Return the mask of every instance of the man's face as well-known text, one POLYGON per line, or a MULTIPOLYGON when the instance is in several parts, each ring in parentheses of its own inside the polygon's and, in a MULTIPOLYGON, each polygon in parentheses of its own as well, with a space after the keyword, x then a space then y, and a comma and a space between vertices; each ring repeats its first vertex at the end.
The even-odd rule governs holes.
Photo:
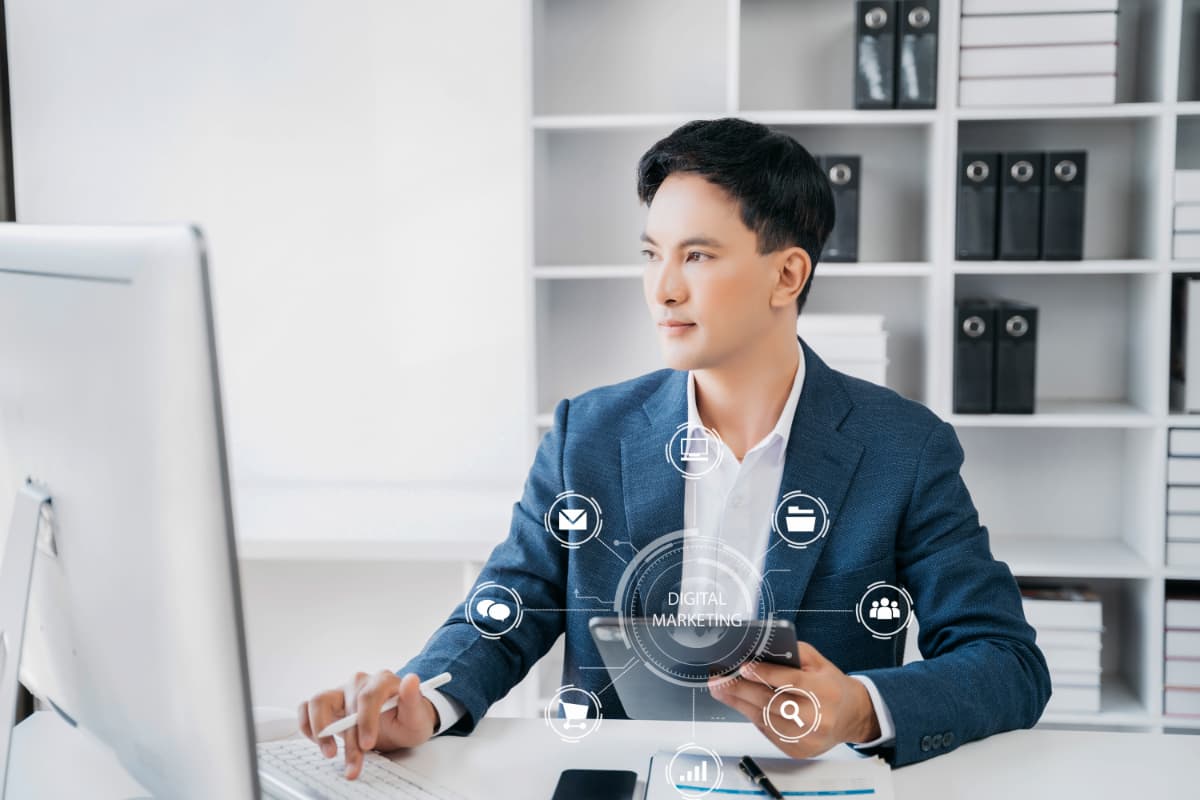
POLYGON ((643 237, 643 256, 646 260, 643 282, 644 295, 656 328, 667 367, 680 370, 710 369, 732 362, 780 323, 780 314, 790 314, 791 324, 795 321, 780 293, 779 266, 787 251, 764 255, 758 254, 756 233, 742 223, 738 203, 721 188, 694 174, 673 173, 662 182, 648 210, 643 237))

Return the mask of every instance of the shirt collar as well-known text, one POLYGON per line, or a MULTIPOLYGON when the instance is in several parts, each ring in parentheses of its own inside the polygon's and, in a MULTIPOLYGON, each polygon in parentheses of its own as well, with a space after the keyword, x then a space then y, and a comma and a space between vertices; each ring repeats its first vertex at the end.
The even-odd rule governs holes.
MULTIPOLYGON (((777 440, 780 444, 778 449, 779 459, 783 458, 790 436, 794 416, 805 379, 806 371, 805 356, 802 345, 797 337, 799 356, 797 370, 787 400, 773 429, 759 442, 750 449, 747 454, 768 446, 777 440)), ((694 374, 689 370, 687 382, 688 424, 689 433, 703 433, 705 429, 700 417, 696 403, 695 384, 694 374)))

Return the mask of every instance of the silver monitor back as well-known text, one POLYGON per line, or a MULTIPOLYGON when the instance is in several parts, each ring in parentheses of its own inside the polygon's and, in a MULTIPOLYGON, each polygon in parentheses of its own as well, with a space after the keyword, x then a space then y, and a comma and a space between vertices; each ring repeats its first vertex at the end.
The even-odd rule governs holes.
POLYGON ((28 476, 44 486, 52 501, 55 554, 45 547, 36 551, 21 678, 34 694, 47 699, 113 749, 134 778, 157 797, 241 798, 258 796, 239 582, 207 267, 201 233, 190 227, 70 227, 0 224, 0 455, 10 479, 0 511, 12 501, 28 476))

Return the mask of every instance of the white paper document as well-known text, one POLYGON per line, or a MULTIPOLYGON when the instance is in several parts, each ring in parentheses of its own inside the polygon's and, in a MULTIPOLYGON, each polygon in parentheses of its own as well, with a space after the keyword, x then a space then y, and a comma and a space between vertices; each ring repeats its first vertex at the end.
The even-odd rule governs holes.
MULTIPOLYGON (((818 759, 756 758, 756 762, 785 798, 823 797, 828 798, 866 798, 870 800, 893 800, 891 767, 879 757, 862 757, 848 750, 836 750, 818 759)), ((645 800, 678 800, 689 797, 703 797, 709 800, 735 800, 768 796, 737 769, 741 755, 722 755, 719 764, 707 756, 693 752, 660 751, 651 760, 645 800)))

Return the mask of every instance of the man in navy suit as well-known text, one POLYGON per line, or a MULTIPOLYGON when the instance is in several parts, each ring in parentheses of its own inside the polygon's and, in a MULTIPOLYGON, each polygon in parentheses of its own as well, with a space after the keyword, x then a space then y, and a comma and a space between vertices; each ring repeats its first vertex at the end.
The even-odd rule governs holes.
MULTIPOLYGON (((743 611, 754 617, 769 596, 772 616, 795 624, 800 667, 754 662, 711 684, 712 694, 755 724, 790 756, 809 757, 844 742, 903 766, 953 749, 963 742, 1036 723, 1051 693, 1046 663, 1023 616, 1018 587, 1007 565, 995 560, 960 472, 964 456, 953 428, 917 402, 830 369, 795 333, 821 249, 835 219, 831 188, 813 157, 795 139, 736 118, 688 123, 652 147, 638 163, 637 192, 648 208, 642 240, 644 294, 668 368, 559 402, 514 512, 509 537, 494 549, 477 583, 511 587, 527 612, 513 618, 515 601, 503 613, 503 636, 483 636, 474 617, 487 616, 489 604, 462 603, 414 659, 399 671, 356 675, 346 686, 316 695, 299 707, 300 725, 306 736, 356 708, 360 722, 345 735, 347 776, 359 775, 363 750, 416 746, 438 733, 466 734, 565 633, 564 683, 595 694, 608 718, 626 716, 587 627, 594 598, 612 598, 634 554, 672 531, 695 530, 735 552, 763 576, 743 611), (775 735, 777 688, 791 685, 820 699, 821 725, 793 742, 775 735), (823 519, 816 535, 796 548, 779 521, 799 496, 823 519), (910 612, 918 617, 921 660, 902 665, 903 635, 868 635, 910 612), (554 534, 554 524, 570 529, 581 509, 604 521, 600 533, 573 539, 554 534), (668 447, 682 431, 703 455, 679 460, 668 447), (586 500, 562 520, 548 516, 568 491, 586 500), (446 670, 455 677, 443 690, 420 691, 418 681, 446 670), (864 609, 865 590, 876 584, 896 588, 864 609), (380 704, 398 695, 397 710, 379 715, 380 704)), ((317 742, 328 757, 337 753, 329 738, 317 742)))

